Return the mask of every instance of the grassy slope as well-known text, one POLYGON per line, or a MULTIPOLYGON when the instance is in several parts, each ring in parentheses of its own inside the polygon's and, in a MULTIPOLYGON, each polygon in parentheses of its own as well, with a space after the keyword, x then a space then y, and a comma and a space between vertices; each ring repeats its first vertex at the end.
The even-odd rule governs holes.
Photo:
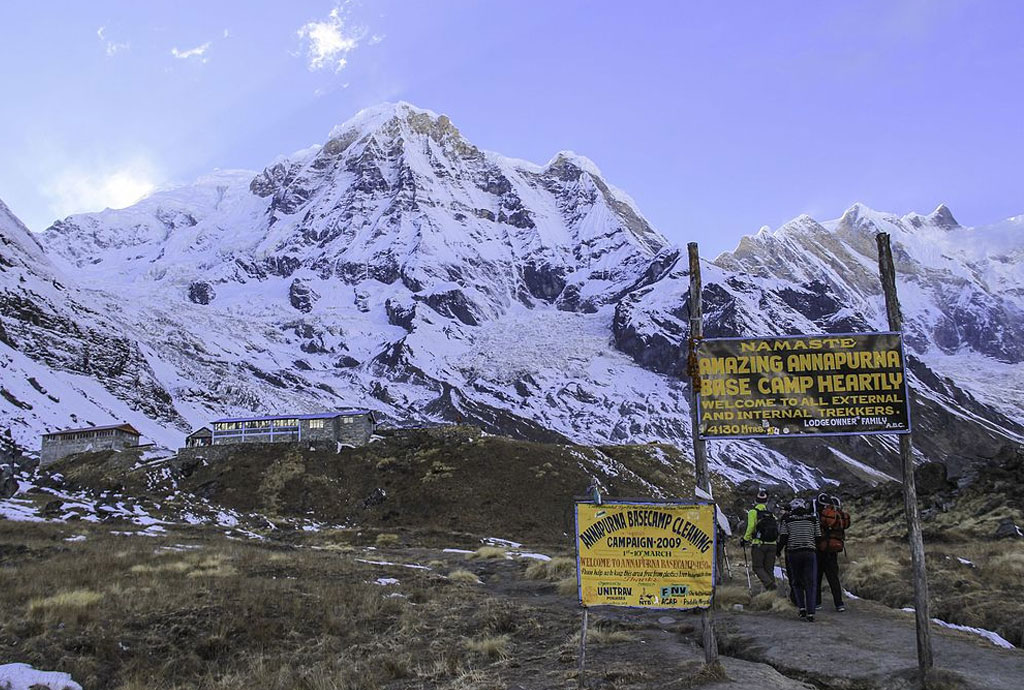
POLYGON ((129 454, 91 454, 55 466, 72 485, 156 496, 179 489, 194 492, 228 508, 271 516, 312 518, 328 524, 391 530, 425 530, 499 537, 537 544, 571 545, 573 498, 584 494, 593 474, 599 475, 609 497, 651 497, 653 484, 667 496, 692 496, 693 479, 692 466, 677 449, 667 446, 611 446, 598 448, 529 442, 485 435, 473 427, 444 427, 436 429, 401 432, 365 447, 336 452, 277 445, 242 446, 229 458, 187 468, 188 477, 179 477, 173 486, 161 471, 129 470, 136 460, 129 454), (594 468, 613 460, 629 469, 616 469, 617 476, 603 475, 594 468))

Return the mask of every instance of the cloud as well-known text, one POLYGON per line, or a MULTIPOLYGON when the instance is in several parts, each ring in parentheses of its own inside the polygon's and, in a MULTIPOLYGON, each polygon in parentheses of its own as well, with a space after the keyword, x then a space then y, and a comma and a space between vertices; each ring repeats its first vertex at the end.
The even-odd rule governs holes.
POLYGON ((198 58, 205 64, 209 58, 204 57, 211 44, 211 42, 207 42, 194 48, 184 50, 180 50, 176 47, 172 48, 171 52, 172 56, 178 59, 189 59, 194 57, 198 58))
POLYGON ((99 170, 77 167, 65 169, 39 190, 49 201, 51 217, 62 218, 73 213, 97 211, 107 208, 123 208, 136 202, 148 195, 156 188, 152 166, 144 161, 138 160, 112 168, 99 170))
POLYGON ((355 50, 366 33, 365 27, 350 25, 347 17, 343 16, 342 5, 337 5, 324 21, 311 21, 302 26, 296 33, 305 44, 308 69, 312 71, 327 69, 339 72, 347 65, 347 55, 355 50))
POLYGON ((116 42, 108 38, 105 25, 97 29, 97 36, 104 46, 107 57, 112 57, 118 53, 130 49, 130 43, 126 42, 116 42))

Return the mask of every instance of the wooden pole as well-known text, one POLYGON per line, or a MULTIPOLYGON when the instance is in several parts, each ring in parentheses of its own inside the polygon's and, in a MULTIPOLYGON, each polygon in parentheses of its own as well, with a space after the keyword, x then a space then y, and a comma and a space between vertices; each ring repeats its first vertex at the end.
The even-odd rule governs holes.
MULTIPOLYGON (((696 344, 703 334, 701 292, 702 288, 698 247, 697 243, 693 242, 687 244, 689 263, 689 295, 690 331, 689 362, 695 362, 696 344)), ((691 385, 690 409, 691 417, 691 428, 694 452, 696 486, 710 495, 711 489, 709 478, 705 442, 699 436, 699 423, 697 409, 699 378, 691 365, 690 369, 691 385)), ((714 626, 714 611, 710 607, 702 611, 703 644, 706 664, 712 664, 718 661, 718 649, 714 626)))
MULTIPOLYGON (((588 631, 589 617, 589 608, 583 605, 579 659, 577 688, 582 689, 586 688, 586 644, 588 631)), ((596 505, 602 505, 602 498, 599 485, 596 478, 587 491, 592 493, 594 501, 596 505)))
POLYGON ((586 644, 588 628, 588 617, 589 609, 583 606, 583 611, 579 657, 578 682, 577 687, 581 689, 586 689, 586 644))
MULTIPOLYGON (((912 448, 911 433, 898 435, 901 463, 905 512, 908 525, 908 537, 911 553, 914 590, 918 661, 922 684, 933 665, 925 558, 918 506, 912 448)), ((876 236, 880 278, 885 299, 889 329, 894 332, 902 332, 902 317, 897 293, 889 234, 879 232, 876 236)))

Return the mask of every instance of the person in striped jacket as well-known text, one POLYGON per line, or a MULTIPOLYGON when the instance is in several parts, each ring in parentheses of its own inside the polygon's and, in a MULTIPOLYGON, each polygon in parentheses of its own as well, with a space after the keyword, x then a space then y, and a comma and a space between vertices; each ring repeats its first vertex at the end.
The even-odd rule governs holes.
POLYGON ((817 564, 816 555, 818 539, 821 533, 817 517, 809 508, 805 499, 795 498, 790 505, 792 512, 781 522, 776 550, 778 556, 785 548, 788 567, 791 575, 793 588, 800 617, 813 623, 816 602, 817 564))

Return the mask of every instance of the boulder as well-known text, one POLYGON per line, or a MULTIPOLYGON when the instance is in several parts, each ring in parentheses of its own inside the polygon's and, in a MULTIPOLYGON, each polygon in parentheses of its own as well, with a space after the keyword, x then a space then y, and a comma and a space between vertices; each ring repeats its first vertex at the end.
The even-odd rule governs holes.
POLYGON ((951 491, 955 485, 948 479, 948 469, 946 465, 939 462, 927 462, 918 466, 915 471, 915 475, 918 492, 922 495, 929 495, 951 491))
POLYGON ((289 290, 289 299, 292 306, 299 311, 303 313, 308 313, 313 309, 313 305, 319 300, 320 295, 309 287, 305 282, 297 278, 292 281, 289 290))
POLYGON ((5 466, 0 469, 0 499, 5 499, 10 498, 18 492, 19 485, 10 466, 5 466))
POLYGON ((188 298, 193 303, 201 305, 207 305, 215 299, 216 293, 211 284, 204 281, 195 281, 189 284, 188 298))
POLYGON ((1012 538, 1017 539, 1024 538, 1024 530, 1015 524, 1012 518, 1007 517, 1001 520, 994 534, 995 539, 1012 538))

